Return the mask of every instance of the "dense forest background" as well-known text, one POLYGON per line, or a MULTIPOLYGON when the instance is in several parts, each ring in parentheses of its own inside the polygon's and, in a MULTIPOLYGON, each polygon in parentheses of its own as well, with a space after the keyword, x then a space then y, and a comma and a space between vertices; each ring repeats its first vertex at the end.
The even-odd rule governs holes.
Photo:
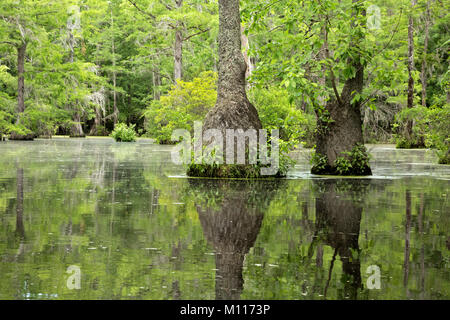
MULTIPOLYGON (((0 4, 0 138, 7 135, 11 139, 50 137, 56 134, 77 137, 88 135, 109 135, 118 123, 135 126, 137 135, 150 137, 161 143, 170 143, 171 132, 177 128, 192 129, 193 120, 202 120, 216 102, 217 90, 218 50, 217 39, 219 26, 217 1, 201 0, 2 0, 0 4)), ((450 91, 449 56, 450 38, 449 1, 439 0, 315 1, 272 0, 268 1, 245 0, 240 2, 242 27, 241 41, 244 58, 247 64, 247 88, 249 99, 257 109, 264 128, 281 128, 281 138, 293 146, 301 142, 310 148, 314 145, 317 121, 324 121, 319 112, 326 101, 342 90, 346 80, 359 71, 347 61, 356 55, 365 70, 363 90, 351 99, 360 103, 364 138, 369 143, 395 142, 398 147, 431 147, 437 149, 441 163, 449 163, 450 91), (364 16, 358 25, 350 23, 354 6, 363 6, 364 16)))

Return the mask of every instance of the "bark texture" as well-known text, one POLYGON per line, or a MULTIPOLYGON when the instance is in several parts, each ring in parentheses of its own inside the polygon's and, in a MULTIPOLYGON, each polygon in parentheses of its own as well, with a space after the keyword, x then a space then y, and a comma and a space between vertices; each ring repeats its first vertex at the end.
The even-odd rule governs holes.
MULTIPOLYGON (((249 101, 246 94, 246 76, 247 67, 241 49, 241 27, 239 5, 239 0, 219 0, 219 32, 218 36, 219 50, 218 93, 217 101, 215 107, 207 113, 203 126, 203 131, 210 129, 216 129, 222 132, 223 137, 226 137, 226 129, 243 129, 244 131, 250 129, 262 130, 262 125, 256 109, 249 101)), ((218 170, 213 174, 218 177, 230 177, 230 172, 226 168, 228 164, 223 164, 219 167, 225 170, 218 170)), ((245 172, 251 169, 249 164, 233 165, 239 168, 240 174, 245 177, 245 172)), ((200 175, 199 171, 188 170, 188 175, 200 175)), ((226 150, 226 141, 224 141, 223 150, 226 150)))
POLYGON ((249 101, 246 94, 246 86, 245 75, 247 68, 241 49, 241 28, 239 6, 239 0, 219 0, 219 33, 218 37, 219 45, 219 64, 218 95, 216 106, 207 114, 203 128, 205 129, 217 129, 222 130, 225 137, 225 129, 261 129, 262 127, 256 108, 249 101))

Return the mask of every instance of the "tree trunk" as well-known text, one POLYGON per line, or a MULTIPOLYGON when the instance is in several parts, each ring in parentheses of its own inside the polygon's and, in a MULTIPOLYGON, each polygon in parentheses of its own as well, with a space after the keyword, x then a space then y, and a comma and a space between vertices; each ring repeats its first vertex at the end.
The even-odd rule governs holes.
POLYGON ((250 48, 249 44, 249 40, 247 36, 245 35, 243 25, 241 28, 241 36, 242 46, 244 49, 243 53, 244 59, 245 62, 247 66, 245 76, 246 80, 250 77, 253 71, 254 67, 250 58, 248 55, 250 48))
MULTIPOLYGON (((25 109, 25 85, 24 81, 25 67, 25 59, 27 44, 26 42, 23 42, 21 46, 17 48, 17 58, 18 80, 18 89, 17 94, 18 94, 17 114, 16 125, 20 125, 21 121, 21 117, 25 109)), ((16 132, 11 132, 9 139, 12 140, 34 140, 34 133, 23 135, 16 132)))
MULTIPOLYGON (((407 103, 407 108, 413 108, 414 98, 414 80, 412 74, 414 70, 414 44, 413 33, 414 35, 413 26, 413 18, 411 13, 409 17, 408 30, 408 80, 407 103)), ((406 124, 405 133, 406 139, 411 142, 412 139, 412 130, 413 124, 412 120, 408 119, 406 124)), ((412 0, 412 7, 415 4, 412 0)))
POLYGON ((427 84, 427 56, 429 37, 429 26, 430 22, 429 1, 427 1, 426 8, 425 19, 424 42, 423 55, 421 72, 422 94, 422 106, 426 108, 427 84))
MULTIPOLYGON (((316 148, 316 153, 322 157, 326 156, 326 165, 320 166, 316 164, 311 171, 315 174, 340 174, 363 175, 371 175, 371 170, 368 163, 358 163, 358 167, 354 166, 344 173, 338 171, 335 161, 340 157, 344 157, 351 161, 353 160, 344 152, 349 152, 359 145, 362 149, 364 143, 362 131, 361 108, 360 101, 352 101, 356 93, 361 94, 363 89, 364 73, 364 68, 360 61, 359 57, 352 59, 349 59, 348 64, 352 65, 356 72, 354 77, 346 80, 342 91, 339 97, 336 87, 335 77, 331 71, 331 78, 335 92, 335 96, 327 101, 324 114, 321 108, 316 108, 317 119, 316 148)), ((355 39, 355 46, 363 39, 355 39)), ((327 56, 329 56, 327 45, 326 47, 327 56)))
MULTIPOLYGON (((244 130, 253 129, 258 130, 263 128, 256 109, 249 101, 246 94, 246 84, 245 75, 247 67, 241 49, 241 29, 239 5, 239 0, 219 0, 219 33, 218 37, 219 49, 218 95, 216 104, 214 108, 207 113, 203 126, 203 131, 210 129, 215 129, 220 131, 225 140, 227 129, 240 129, 244 130)), ((227 177, 231 176, 236 177, 235 173, 231 174, 227 164, 221 164, 219 168, 213 175, 219 177, 227 177)), ((246 164, 238 165, 240 169, 241 174, 245 175, 248 168, 246 159, 246 164)), ((188 175, 202 175, 198 173, 188 170, 188 175)), ((226 151, 226 143, 223 143, 223 150, 226 151)))
MULTIPOLYGON (((175 83, 179 80, 181 80, 183 75, 182 74, 182 59, 183 37, 183 33, 181 29, 182 27, 182 22, 178 22, 176 28, 175 34, 174 53, 174 77, 175 83)), ((183 0, 176 0, 176 8, 178 9, 182 7, 183 0)))
MULTIPOLYGON (((70 137, 85 137, 81 124, 81 116, 78 110, 74 112, 73 120, 74 124, 71 126, 70 133, 70 137)), ((69 42, 70 46, 69 57, 69 63, 73 63, 74 61, 74 54, 75 40, 73 35, 72 30, 69 30, 69 42)), ((69 107, 71 109, 78 107, 71 104, 70 104, 69 107)))
POLYGON ((18 71, 18 106, 17 111, 18 115, 16 124, 20 123, 20 115, 25 111, 24 96, 24 75, 25 71, 24 67, 25 61, 25 56, 27 44, 25 41, 18 49, 18 67, 17 65, 18 71))
POLYGON ((85 137, 85 136, 81 123, 81 116, 79 111, 77 110, 74 115, 73 122, 74 120, 74 122, 71 127, 71 130, 70 137, 76 138, 85 137))
POLYGON ((216 105, 207 115, 205 120, 204 129, 208 129, 213 128, 221 130, 242 128, 243 129, 261 129, 262 127, 257 111, 254 106, 250 103, 246 95, 245 80, 245 73, 247 68, 241 50, 241 31, 239 5, 239 0, 219 0, 219 33, 218 37, 219 47, 219 64, 218 95, 216 105))
POLYGON ((112 38, 112 53, 113 73, 113 116, 114 126, 116 125, 118 121, 119 111, 117 105, 117 100, 116 83, 117 77, 116 66, 115 49, 114 28, 114 21, 112 7, 111 9, 111 29, 113 33, 112 38))
POLYGON ((160 100, 160 91, 159 87, 161 84, 161 79, 159 71, 156 69, 155 68, 152 72, 153 74, 153 92, 154 100, 160 100))

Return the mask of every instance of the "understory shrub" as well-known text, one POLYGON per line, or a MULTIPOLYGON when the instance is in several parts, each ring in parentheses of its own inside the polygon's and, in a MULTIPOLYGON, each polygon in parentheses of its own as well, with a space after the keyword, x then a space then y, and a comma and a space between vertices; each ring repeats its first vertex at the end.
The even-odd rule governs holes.
POLYGON ((134 124, 128 126, 124 123, 118 123, 115 127, 111 135, 117 142, 131 142, 136 141, 136 137, 135 126, 134 124))
POLYGON ((178 81, 166 95, 161 97, 160 100, 153 100, 151 104, 144 113, 145 119, 145 126, 149 137, 153 138, 160 144, 172 144, 171 138, 172 132, 176 129, 185 129, 189 131, 193 134, 193 125, 194 121, 203 121, 208 111, 214 107, 217 97, 217 74, 213 72, 209 71, 200 74, 198 78, 194 78, 192 82, 178 81))

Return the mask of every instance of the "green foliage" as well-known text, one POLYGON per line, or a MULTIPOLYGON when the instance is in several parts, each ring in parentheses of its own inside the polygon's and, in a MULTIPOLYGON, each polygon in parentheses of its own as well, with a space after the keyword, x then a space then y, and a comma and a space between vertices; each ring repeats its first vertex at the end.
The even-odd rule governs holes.
POLYGON ((193 122, 197 120, 203 120, 207 112, 214 107, 217 97, 216 85, 217 77, 216 73, 208 71, 201 74, 190 82, 178 81, 177 85, 174 85, 167 95, 162 96, 160 100, 153 100, 151 104, 147 109, 144 114, 146 122, 147 135, 156 139, 157 143, 166 144, 171 143, 171 138, 172 132, 176 129, 185 129, 193 133, 193 122))
POLYGON ((257 109, 263 128, 268 130, 275 129, 280 129, 280 138, 286 142, 290 142, 294 145, 301 143, 308 146, 312 146, 315 127, 315 116, 306 113, 302 111, 292 102, 286 89, 271 87, 267 89, 261 88, 253 87, 248 94, 250 100, 257 109))
POLYGON ((342 156, 337 157, 332 166, 328 162, 328 158, 324 155, 314 152, 311 158, 312 167, 311 172, 317 174, 326 174, 349 175, 365 175, 369 174, 370 169, 369 163, 370 157, 364 145, 357 145, 349 151, 341 152, 342 156))
POLYGON ((446 104, 442 107, 430 107, 430 108, 418 106, 413 108, 404 110, 398 114, 395 126, 398 131, 396 135, 397 144, 397 148, 412 148, 423 147, 436 149, 439 157, 439 163, 445 164, 449 164, 450 134, 450 104, 446 104), (413 130, 412 136, 408 141, 402 128, 405 124, 407 120, 413 122, 412 132, 413 130))
POLYGON ((314 151, 313 150, 311 157, 310 162, 313 168, 313 171, 317 171, 320 172, 325 170, 328 164, 327 157, 324 155, 322 155, 314 151))
POLYGON ((135 126, 134 124, 128 126, 124 123, 118 123, 115 127, 111 135, 117 142, 132 142, 136 141, 136 137, 135 126))
POLYGON ((424 139, 425 139, 425 135, 428 129, 427 122, 427 118, 428 108, 420 106, 415 107, 410 109, 406 108, 402 110, 397 114, 396 119, 396 123, 394 124, 394 128, 396 132, 394 135, 394 140, 395 138, 397 148, 422 148, 426 147, 424 139), (412 131, 409 135, 406 131, 406 127, 408 122, 412 122, 412 131))

